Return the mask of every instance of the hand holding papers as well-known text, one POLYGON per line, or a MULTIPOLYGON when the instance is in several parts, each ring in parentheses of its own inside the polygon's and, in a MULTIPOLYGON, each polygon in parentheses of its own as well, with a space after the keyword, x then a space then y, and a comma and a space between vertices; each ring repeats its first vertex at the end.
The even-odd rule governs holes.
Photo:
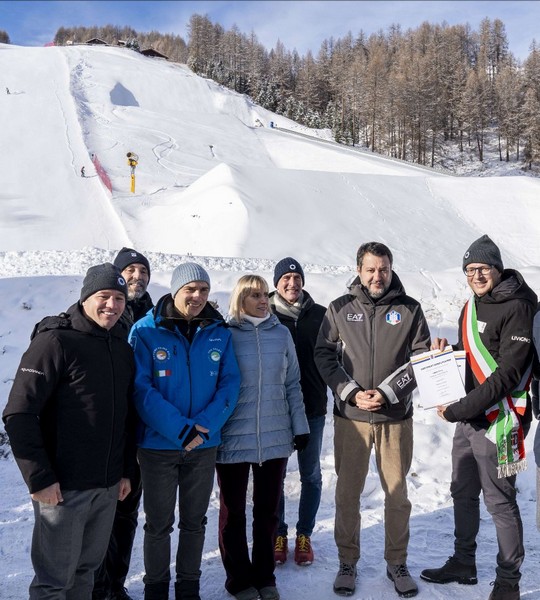
POLYGON ((449 345, 444 351, 436 350, 416 355, 411 358, 411 363, 415 376, 420 396, 420 403, 423 408, 431 408, 441 405, 452 403, 465 395, 464 378, 460 373, 458 362, 464 367, 464 352, 454 352, 449 345))

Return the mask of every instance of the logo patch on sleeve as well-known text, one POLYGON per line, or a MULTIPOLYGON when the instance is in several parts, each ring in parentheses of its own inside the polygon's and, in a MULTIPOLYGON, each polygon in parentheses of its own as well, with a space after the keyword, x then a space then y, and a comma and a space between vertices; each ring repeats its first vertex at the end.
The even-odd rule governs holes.
POLYGON ((387 313, 385 318, 387 323, 393 326, 399 324, 401 321, 401 314, 395 310, 393 310, 388 313, 387 313))
POLYGON ((221 351, 218 349, 213 349, 209 350, 208 356, 211 362, 216 363, 220 361, 221 357, 221 351))
POLYGON ((167 349, 162 347, 157 347, 159 348, 155 348, 153 352, 153 356, 154 360, 159 361, 165 361, 169 359, 170 357, 170 353, 167 349))

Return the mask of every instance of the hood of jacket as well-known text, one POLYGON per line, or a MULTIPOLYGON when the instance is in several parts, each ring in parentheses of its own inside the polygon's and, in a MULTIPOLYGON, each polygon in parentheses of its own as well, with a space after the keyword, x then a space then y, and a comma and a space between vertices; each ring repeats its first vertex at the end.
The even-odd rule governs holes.
MULTIPOLYGON (((173 329, 175 324, 181 321, 187 321, 184 317, 178 313, 174 307, 174 302, 170 293, 161 297, 156 304, 152 312, 153 317, 157 326, 162 326, 173 329)), ((224 322, 224 318, 218 310, 212 306, 211 302, 207 302, 200 314, 192 319, 192 322, 197 323, 201 328, 211 323, 218 322, 224 322)))
POLYGON ((71 329, 99 337, 107 337, 109 334, 121 339, 125 339, 126 337, 124 329, 119 320, 110 330, 105 329, 86 316, 80 303, 78 302, 68 308, 66 311, 54 316, 47 316, 35 325, 31 335, 31 341, 38 334, 45 331, 60 329, 71 329))
POLYGON ((389 288, 384 295, 379 298, 372 298, 369 294, 366 288, 362 284, 358 275, 349 286, 349 293, 357 297, 362 304, 379 305, 385 305, 392 304, 398 298, 406 294, 404 287, 400 279, 396 273, 392 270, 392 279, 389 288))
POLYGON ((481 297, 477 297, 479 301, 488 304, 499 304, 511 300, 518 299, 523 300, 529 303, 533 306, 536 306, 538 301, 536 293, 528 286, 523 277, 517 270, 511 269, 505 269, 502 274, 501 281, 488 293, 481 297))

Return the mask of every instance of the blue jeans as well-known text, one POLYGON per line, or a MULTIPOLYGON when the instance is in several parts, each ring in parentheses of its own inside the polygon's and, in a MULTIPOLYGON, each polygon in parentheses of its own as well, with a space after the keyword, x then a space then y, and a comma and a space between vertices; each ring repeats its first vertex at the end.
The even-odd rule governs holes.
MULTIPOLYGON (((301 485, 301 492, 299 505, 298 520, 296 527, 296 535, 311 536, 315 525, 317 512, 320 504, 322 488, 322 479, 320 463, 320 458, 325 420, 325 416, 308 418, 310 433, 309 443, 305 449, 297 454, 301 485)), ((287 536, 288 526, 285 520, 285 501, 284 492, 285 470, 279 509, 280 520, 277 535, 287 536)))
POLYGON ((192 451, 156 450, 139 448, 138 457, 141 470, 143 493, 143 502, 146 519, 144 530, 144 553, 145 575, 143 579, 145 585, 163 584, 170 581, 171 537, 174 521, 177 496, 179 511, 179 540, 176 558, 176 580, 198 580, 201 573, 200 569, 207 521, 206 515, 213 486, 217 448, 211 447, 192 451))

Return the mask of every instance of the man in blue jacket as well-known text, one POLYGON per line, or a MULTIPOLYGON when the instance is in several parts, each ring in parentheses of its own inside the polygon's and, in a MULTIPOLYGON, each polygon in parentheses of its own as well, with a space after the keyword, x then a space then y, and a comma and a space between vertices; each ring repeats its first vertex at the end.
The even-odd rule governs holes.
POLYGON ((236 406, 240 384, 240 375, 229 332, 220 313, 209 304, 210 280, 207 272, 197 263, 185 263, 175 268, 171 281, 171 292, 160 299, 153 311, 133 326, 129 338, 134 351, 136 365, 135 388, 135 405, 141 421, 138 439, 138 455, 142 478, 144 508, 146 519, 144 539, 145 585, 145 600, 167 600, 169 596, 170 570, 170 534, 173 529, 177 493, 180 517, 175 589, 175 600, 200 600, 199 589, 200 570, 205 533, 206 514, 213 485, 217 447, 221 440, 220 431, 236 406))

